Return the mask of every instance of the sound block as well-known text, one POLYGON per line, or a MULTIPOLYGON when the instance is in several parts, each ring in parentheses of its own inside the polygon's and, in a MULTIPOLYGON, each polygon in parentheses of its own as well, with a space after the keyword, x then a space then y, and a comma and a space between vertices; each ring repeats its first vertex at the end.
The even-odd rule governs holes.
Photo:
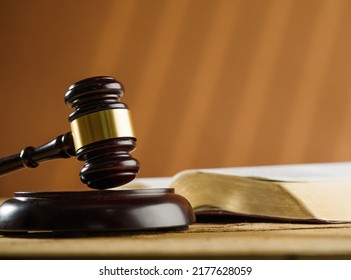
POLYGON ((122 231, 174 230, 186 229, 188 225, 195 222, 195 217, 189 202, 181 196, 174 193, 173 189, 139 189, 94 191, 50 192, 15 192, 13 198, 4 202, 0 207, 0 234, 7 235, 21 233, 56 232, 70 233, 79 232, 84 233, 122 231))

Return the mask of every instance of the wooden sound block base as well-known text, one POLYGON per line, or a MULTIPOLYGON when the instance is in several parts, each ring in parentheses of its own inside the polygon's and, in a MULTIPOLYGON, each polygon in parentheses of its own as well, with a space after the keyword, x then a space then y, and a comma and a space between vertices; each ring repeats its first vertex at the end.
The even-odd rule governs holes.
POLYGON ((194 214, 188 201, 180 195, 175 194, 173 189, 130 189, 124 190, 84 191, 60 192, 15 192, 13 198, 4 202, 0 207, 0 234, 9 235, 20 233, 44 233, 48 232, 61 233, 85 233, 123 231, 173 230, 186 229, 188 225, 195 222, 194 214))

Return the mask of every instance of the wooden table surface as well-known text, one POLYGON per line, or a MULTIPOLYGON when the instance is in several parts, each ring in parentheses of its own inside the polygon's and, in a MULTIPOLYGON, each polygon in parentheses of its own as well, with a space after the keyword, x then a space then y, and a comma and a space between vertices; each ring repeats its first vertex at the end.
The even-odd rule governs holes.
POLYGON ((0 236, 0 258, 5 259, 29 258, 72 259, 99 259, 103 258, 124 259, 191 259, 195 258, 206 259, 331 259, 351 259, 351 224, 331 224, 325 225, 305 224, 269 223, 225 223, 221 224, 207 223, 198 223, 190 226, 188 230, 175 232, 121 233, 102 236, 59 237, 55 236, 35 234, 13 237, 0 236))

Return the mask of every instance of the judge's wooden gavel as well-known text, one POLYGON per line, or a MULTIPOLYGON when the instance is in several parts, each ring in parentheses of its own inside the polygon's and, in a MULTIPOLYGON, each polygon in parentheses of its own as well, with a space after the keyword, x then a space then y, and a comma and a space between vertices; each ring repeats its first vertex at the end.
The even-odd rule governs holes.
POLYGON ((81 181, 94 189, 107 189, 123 185, 134 179, 140 167, 138 161, 129 154, 136 148, 136 139, 134 133, 129 110, 126 104, 119 102, 124 93, 123 85, 112 77, 106 76, 99 76, 82 80, 70 86, 65 96, 65 102, 74 109, 69 118, 72 131, 59 136, 48 143, 36 148, 32 147, 26 147, 20 153, 0 159, 0 175, 16 170, 23 167, 36 168, 40 162, 53 159, 76 156, 78 160, 85 162, 80 174, 81 181))

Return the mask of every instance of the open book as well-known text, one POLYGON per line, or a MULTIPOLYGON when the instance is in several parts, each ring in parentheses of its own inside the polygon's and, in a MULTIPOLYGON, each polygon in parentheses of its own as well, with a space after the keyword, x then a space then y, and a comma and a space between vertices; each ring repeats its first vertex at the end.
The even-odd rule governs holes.
POLYGON ((216 215, 234 215, 260 218, 270 218, 282 220, 317 222, 351 222, 351 161, 342 163, 332 163, 285 165, 250 167, 186 170, 177 174, 172 178, 145 178, 135 180, 132 185, 141 185, 151 187, 169 187, 174 188, 175 192, 183 196, 189 201, 197 215, 205 214, 216 215))

